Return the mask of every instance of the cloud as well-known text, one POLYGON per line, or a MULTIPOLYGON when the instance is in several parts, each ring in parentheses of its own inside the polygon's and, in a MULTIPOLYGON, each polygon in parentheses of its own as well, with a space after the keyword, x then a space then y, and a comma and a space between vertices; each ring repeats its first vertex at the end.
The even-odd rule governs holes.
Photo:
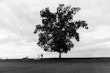
MULTIPOLYGON (((20 55, 20 54, 24 55, 22 57, 26 55, 30 55, 33 56, 33 52, 29 51, 32 50, 36 48, 39 48, 37 53, 41 52, 40 48, 37 46, 36 45, 38 37, 35 37, 37 36, 33 34, 34 28, 35 30, 35 25, 41 23, 41 19, 39 13, 39 11, 43 9, 43 8, 50 7, 51 11, 55 11, 59 3, 63 3, 67 5, 72 5, 74 8, 74 6, 81 7, 81 9, 77 14, 75 17, 75 19, 80 20, 84 20, 88 22, 89 28, 88 30, 79 30, 80 34, 80 42, 76 43, 75 48, 77 48, 78 52, 81 53, 82 50, 86 50, 88 51, 94 48, 99 48, 104 47, 108 49, 109 49, 110 33, 109 35, 110 29, 109 30, 110 26, 109 27, 110 21, 109 22, 110 16, 110 11, 109 7, 110 5, 110 1, 108 0, 105 1, 101 0, 90 0, 92 1, 86 0, 58 0, 60 1, 52 0, 40 0, 42 1, 36 0, 0 0, 0 41, 1 47, 0 45, 1 53, 1 57, 4 52, 4 57, 8 55, 13 56, 15 53, 20 55), (103 47, 103 45, 107 45, 105 46, 103 47), (7 52, 7 55, 5 55, 6 54, 7 52)), ((88 55, 83 53, 82 53, 81 55, 88 55)), ((73 49, 72 53, 74 51, 73 49)))
POLYGON ((32 43, 27 43, 23 45, 20 45, 12 42, 12 43, 5 44, 1 44, 0 47, 0 57, 3 58, 22 58, 27 56, 31 58, 34 58, 32 57, 37 58, 38 53, 42 53, 44 51, 38 47, 36 47, 35 43, 30 42, 32 43), (33 46, 33 44, 34 44, 34 45, 33 46))
MULTIPOLYGON (((86 33, 84 32, 84 33, 81 33, 81 30, 80 33, 81 33, 82 40, 86 40, 86 39, 91 41, 94 41, 94 40, 106 39, 106 38, 110 38, 110 33, 109 33, 110 32, 110 29, 109 28, 110 28, 110 26, 107 25, 101 25, 96 27, 96 29, 94 31, 90 31, 90 32, 87 31, 86 33), (91 39, 90 39, 91 38, 91 39)), ((89 30, 89 29, 88 29, 89 30)))
POLYGON ((80 40, 77 44, 76 42, 76 47, 74 48, 79 48, 76 50, 81 50, 95 48, 103 48, 101 47, 106 48, 110 47, 107 43, 110 43, 110 32, 109 34, 110 30, 110 28, 109 30, 110 26, 106 25, 99 25, 101 26, 97 26, 93 31, 88 31, 89 29, 87 31, 85 30, 81 30, 79 31, 80 35, 80 40))

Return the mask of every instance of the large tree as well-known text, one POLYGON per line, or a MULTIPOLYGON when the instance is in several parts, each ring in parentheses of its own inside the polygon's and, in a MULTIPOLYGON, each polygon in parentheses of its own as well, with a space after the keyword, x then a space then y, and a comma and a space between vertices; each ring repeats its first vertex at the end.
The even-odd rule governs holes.
POLYGON ((82 20, 75 21, 74 22, 73 17, 80 9, 79 7, 75 7, 71 8, 71 6, 66 6, 63 4, 59 4, 58 8, 57 6, 57 11, 54 13, 49 10, 49 8, 46 8, 40 11, 40 14, 42 18, 42 24, 36 25, 36 29, 35 29, 34 33, 38 33, 39 37, 39 40, 37 44, 41 47, 46 51, 53 52, 58 52, 59 54, 59 58, 61 58, 61 53, 66 53, 71 50, 71 48, 75 47, 74 46, 74 43, 70 40, 74 38, 75 40, 79 41, 79 33, 76 31, 81 27, 87 29, 88 29, 87 23, 86 22, 82 20))

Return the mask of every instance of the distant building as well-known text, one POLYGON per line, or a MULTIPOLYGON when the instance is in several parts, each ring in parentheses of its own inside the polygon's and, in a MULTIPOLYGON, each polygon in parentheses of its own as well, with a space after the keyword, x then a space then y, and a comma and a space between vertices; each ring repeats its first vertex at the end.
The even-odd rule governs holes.
POLYGON ((21 59, 29 59, 27 56, 23 58, 21 59))

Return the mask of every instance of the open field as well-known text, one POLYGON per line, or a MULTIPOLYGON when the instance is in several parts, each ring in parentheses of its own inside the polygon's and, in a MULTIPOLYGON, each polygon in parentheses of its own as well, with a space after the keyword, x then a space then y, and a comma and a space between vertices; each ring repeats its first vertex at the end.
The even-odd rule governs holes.
POLYGON ((89 58, 91 59, 45 59, 33 61, 26 61, 8 60, 0 61, 0 73, 110 73, 110 61, 109 57, 108 59, 95 59, 89 58))

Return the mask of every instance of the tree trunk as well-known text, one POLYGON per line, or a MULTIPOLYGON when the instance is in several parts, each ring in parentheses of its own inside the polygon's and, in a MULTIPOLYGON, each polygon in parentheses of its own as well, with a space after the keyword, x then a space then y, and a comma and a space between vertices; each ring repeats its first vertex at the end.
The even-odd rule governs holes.
POLYGON ((61 52, 59 52, 59 58, 61 58, 61 52))

